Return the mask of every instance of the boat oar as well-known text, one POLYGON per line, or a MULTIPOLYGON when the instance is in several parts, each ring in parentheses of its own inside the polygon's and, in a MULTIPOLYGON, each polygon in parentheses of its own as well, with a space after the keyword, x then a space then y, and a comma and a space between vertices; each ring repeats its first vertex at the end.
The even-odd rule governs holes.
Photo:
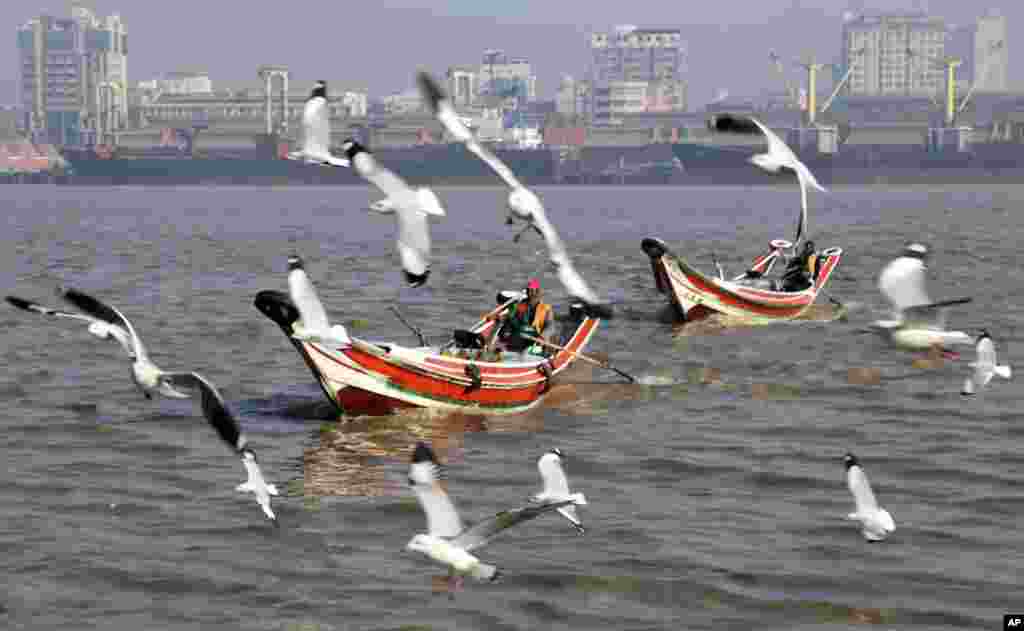
POLYGON ((405 319, 397 308, 393 304, 390 308, 402 323, 410 329, 419 339, 421 346, 427 347, 429 345, 425 337, 420 330, 412 325, 405 319))
POLYGON ((578 351, 573 351, 564 347, 544 340, 539 338, 523 334, 520 334, 520 337, 551 348, 572 353, 578 358, 587 362, 615 372, 626 378, 631 382, 635 383, 636 379, 631 375, 610 365, 608 362, 603 362, 585 355, 578 351))

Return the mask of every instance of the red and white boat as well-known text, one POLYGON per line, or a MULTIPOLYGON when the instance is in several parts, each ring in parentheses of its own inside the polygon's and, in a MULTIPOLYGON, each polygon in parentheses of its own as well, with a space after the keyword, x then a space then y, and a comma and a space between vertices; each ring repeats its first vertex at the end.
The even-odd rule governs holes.
POLYGON ((842 248, 831 247, 817 254, 817 269, 810 286, 800 291, 780 291, 776 282, 765 280, 775 264, 793 245, 788 241, 779 239, 771 241, 769 251, 755 259, 750 268, 755 274, 744 273, 727 281, 720 272, 718 277, 704 274, 680 256, 673 254, 662 240, 655 238, 644 238, 641 247, 650 258, 657 289, 668 296, 680 315, 688 321, 696 321, 715 313, 720 313, 760 324, 797 318, 813 304, 838 264, 842 254, 842 248))
MULTIPOLYGON (((287 293, 269 290, 259 292, 253 303, 263 314, 278 324, 306 362, 329 400, 342 412, 348 414, 387 414, 402 408, 424 407, 488 414, 506 414, 522 412, 538 404, 551 387, 552 379, 569 367, 583 350, 600 323, 583 303, 572 303, 569 318, 561 322, 561 335, 554 341, 564 348, 547 357, 505 352, 500 361, 479 361, 472 358, 494 332, 495 322, 482 319, 471 329, 456 331, 452 342, 443 346, 410 347, 390 342, 372 342, 350 337, 347 344, 327 344, 294 338, 292 325, 300 319, 299 311, 287 293)), ((507 298, 510 294, 504 291, 498 298, 507 298)))

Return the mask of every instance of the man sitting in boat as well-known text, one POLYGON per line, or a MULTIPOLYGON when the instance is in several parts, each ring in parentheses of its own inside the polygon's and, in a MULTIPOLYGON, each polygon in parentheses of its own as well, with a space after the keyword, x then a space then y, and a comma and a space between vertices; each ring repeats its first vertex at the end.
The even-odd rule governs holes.
POLYGON ((813 241, 807 240, 804 244, 803 248, 799 255, 790 260, 783 274, 781 281, 781 291, 788 292, 799 292, 811 287, 817 275, 818 258, 813 241))
POLYGON ((536 342, 528 337, 546 340, 545 333, 554 318, 551 306, 542 301, 542 291, 539 280, 535 278, 529 280, 526 290, 526 298, 510 306, 498 314, 490 317, 503 322, 497 334, 498 340, 504 350, 515 352, 524 352, 536 355, 544 355, 547 350, 545 346, 536 342))

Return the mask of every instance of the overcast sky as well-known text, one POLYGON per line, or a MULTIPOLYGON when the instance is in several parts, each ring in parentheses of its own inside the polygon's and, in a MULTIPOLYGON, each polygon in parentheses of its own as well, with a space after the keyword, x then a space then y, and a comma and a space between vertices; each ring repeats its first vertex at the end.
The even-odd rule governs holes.
MULTIPOLYGON (((450 64, 478 64, 484 48, 497 48, 532 61, 541 97, 552 97, 561 74, 583 75, 589 61, 587 33, 610 30, 615 24, 679 27, 686 43, 691 108, 707 102, 720 87, 735 95, 749 95, 781 86, 766 57, 773 47, 786 59, 813 53, 823 62, 838 61, 842 15, 845 10, 926 10, 954 24, 966 24, 992 8, 1008 19, 1009 78, 1012 86, 1024 86, 1024 46, 1015 38, 1024 22, 1024 2, 1013 0, 965 2, 958 0, 751 0, 724 2, 669 0, 596 1, 592 0, 372 0, 307 0, 296 2, 243 2, 234 0, 97 0, 90 3, 101 14, 120 12, 129 33, 129 77, 132 83, 172 70, 206 69, 213 81, 256 82, 256 66, 267 63, 285 64, 299 83, 323 78, 333 82, 332 89, 350 86, 380 96, 412 87, 415 69, 422 66, 440 75, 450 64)), ((40 12, 67 16, 69 3, 59 0, 1 0, 0 26, 8 35, 6 54, 0 55, 0 103, 14 101, 17 72, 16 28, 40 12)))

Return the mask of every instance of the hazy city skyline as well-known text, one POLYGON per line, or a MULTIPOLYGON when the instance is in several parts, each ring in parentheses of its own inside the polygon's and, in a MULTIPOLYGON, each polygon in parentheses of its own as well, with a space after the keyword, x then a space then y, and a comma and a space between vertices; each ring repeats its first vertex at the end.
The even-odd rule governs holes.
MULTIPOLYGON (((783 89, 767 58, 769 50, 775 49, 783 59, 793 60, 811 51, 820 63, 839 61, 842 17, 845 11, 925 11, 945 19, 948 25, 968 24, 989 10, 998 10, 1008 21, 1009 85, 1018 90, 1024 82, 1024 56, 1015 36, 1024 20, 1024 5, 1017 3, 963 3, 950 0, 879 2, 840 0, 767 0, 758 3, 701 5, 697 11, 678 2, 658 1, 602 5, 569 0, 556 3, 522 0, 518 3, 485 3, 455 0, 439 8, 424 0, 379 0, 371 5, 347 5, 320 1, 305 3, 302 11, 280 5, 189 0, 168 3, 116 0, 83 3, 103 15, 120 12, 128 31, 128 76, 131 84, 181 69, 208 71, 216 88, 219 82, 259 84, 255 69, 262 64, 283 64, 291 70, 294 86, 325 77, 342 89, 366 90, 374 99, 411 88, 415 70, 422 66, 439 75, 452 65, 478 63, 485 48, 500 48, 511 56, 528 58, 533 66, 540 98, 553 98, 561 74, 582 75, 589 65, 588 33, 611 30, 617 24, 680 28, 687 51, 688 102, 692 110, 708 102, 719 88, 739 97, 783 89), (485 16, 485 8, 501 14, 485 16)), ((39 14, 68 15, 69 1, 5 0, 4 23, 9 41, 8 53, 0 55, 0 103, 14 103, 19 64, 14 32, 21 24, 39 14)))

